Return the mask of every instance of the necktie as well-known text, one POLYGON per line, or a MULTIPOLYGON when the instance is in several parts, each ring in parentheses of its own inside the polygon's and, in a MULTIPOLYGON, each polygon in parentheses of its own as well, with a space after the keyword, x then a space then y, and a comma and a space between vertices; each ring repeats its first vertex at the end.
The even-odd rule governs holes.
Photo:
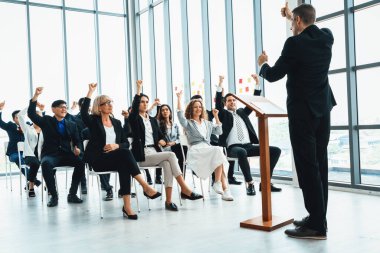
POLYGON ((233 113, 235 123, 237 131, 238 140, 241 141, 244 139, 243 129, 242 128, 241 123, 238 117, 240 117, 235 113, 233 113))

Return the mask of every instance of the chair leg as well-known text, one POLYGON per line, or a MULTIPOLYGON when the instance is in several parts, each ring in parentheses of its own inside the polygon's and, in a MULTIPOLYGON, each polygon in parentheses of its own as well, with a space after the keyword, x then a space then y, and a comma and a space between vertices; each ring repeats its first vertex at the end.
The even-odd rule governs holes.
POLYGON ((203 197, 203 202, 205 200, 204 197, 204 192, 203 187, 202 180, 203 179, 199 178, 200 179, 200 183, 202 195, 203 197))
POLYGON ((67 191, 67 186, 68 176, 67 167, 66 170, 66 177, 65 184, 66 184, 65 188, 67 191))
MULTIPOLYGON (((6 182, 6 189, 8 189, 8 168, 7 161, 5 164, 5 168, 6 182)), ((5 161, 6 161, 6 157, 5 156, 5 161)))
POLYGON ((193 183, 194 188, 196 188, 195 180, 194 175, 192 172, 191 170, 193 183))
POLYGON ((42 191, 41 196, 42 204, 44 200, 44 179, 42 173, 41 174, 41 193, 42 191))
POLYGON ((118 194, 117 189, 118 189, 117 186, 118 173, 114 173, 115 175, 115 195, 118 194))
POLYGON ((29 199, 29 191, 30 191, 29 187, 28 176, 28 170, 26 166, 25 171, 25 177, 26 187, 26 191, 27 199, 29 199))
POLYGON ((99 196, 99 200, 100 216, 102 220, 103 218, 103 213, 102 206, 101 193, 101 189, 99 175, 97 175, 98 192, 99 196))
POLYGON ((141 212, 139 204, 138 196, 137 191, 136 181, 134 178, 132 181, 133 185, 134 183, 135 192, 135 196, 137 204, 139 214, 141 212))
POLYGON ((180 187, 177 181, 177 189, 179 197, 180 205, 182 206, 183 205, 182 202, 181 194, 180 187))
POLYGON ((9 162, 8 167, 9 165, 9 172, 10 178, 9 176, 10 180, 10 183, 11 191, 13 191, 12 178, 12 166, 9 162))
POLYGON ((20 172, 19 177, 20 185, 19 189, 20 187, 20 196, 22 196, 22 177, 21 179, 22 172, 22 168, 20 165, 20 172))

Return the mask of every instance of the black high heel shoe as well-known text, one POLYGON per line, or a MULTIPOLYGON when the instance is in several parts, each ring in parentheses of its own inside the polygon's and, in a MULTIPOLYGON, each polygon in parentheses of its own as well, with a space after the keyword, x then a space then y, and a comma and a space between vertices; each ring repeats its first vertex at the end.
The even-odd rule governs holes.
POLYGON ((155 199, 161 196, 161 193, 157 192, 156 192, 154 195, 150 196, 145 192, 143 192, 144 196, 145 196, 150 199, 155 199))
POLYGON ((138 218, 137 214, 131 215, 129 215, 125 210, 123 205, 122 211, 123 213, 123 217, 125 217, 132 220, 137 220, 138 218))

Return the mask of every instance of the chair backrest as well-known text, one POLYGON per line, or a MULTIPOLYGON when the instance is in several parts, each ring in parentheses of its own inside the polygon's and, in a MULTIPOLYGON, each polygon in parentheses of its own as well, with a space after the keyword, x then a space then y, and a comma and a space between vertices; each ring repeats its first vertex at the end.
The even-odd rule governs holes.
POLYGON ((17 145, 18 151, 19 153, 24 151, 24 142, 18 142, 17 145))

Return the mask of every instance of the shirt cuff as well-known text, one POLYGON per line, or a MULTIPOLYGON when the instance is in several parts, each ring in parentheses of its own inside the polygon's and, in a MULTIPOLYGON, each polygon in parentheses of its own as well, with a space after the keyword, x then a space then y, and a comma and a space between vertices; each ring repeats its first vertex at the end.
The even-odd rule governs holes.
POLYGON ((216 91, 218 92, 222 92, 223 88, 219 86, 218 85, 216 91))
POLYGON ((260 72, 263 65, 269 63, 266 61, 264 62, 260 65, 259 66, 259 72, 260 72))

